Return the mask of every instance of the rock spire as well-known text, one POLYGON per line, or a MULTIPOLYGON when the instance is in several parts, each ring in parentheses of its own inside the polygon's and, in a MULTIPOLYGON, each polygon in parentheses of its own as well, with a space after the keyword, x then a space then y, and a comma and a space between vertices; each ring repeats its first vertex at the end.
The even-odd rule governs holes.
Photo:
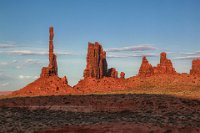
POLYGON ((57 65, 56 56, 54 53, 54 43, 53 45, 54 32, 53 27, 50 27, 49 30, 49 63, 48 67, 43 67, 42 69, 42 73, 41 71, 40 77, 47 77, 55 75, 58 75, 58 69, 57 65))

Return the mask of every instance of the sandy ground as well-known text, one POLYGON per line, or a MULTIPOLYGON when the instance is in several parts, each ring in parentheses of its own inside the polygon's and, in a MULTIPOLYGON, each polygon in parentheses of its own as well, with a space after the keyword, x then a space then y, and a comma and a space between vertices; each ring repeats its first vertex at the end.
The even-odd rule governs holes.
POLYGON ((55 132, 103 132, 125 132, 158 133, 200 133, 200 100, 179 98, 165 95, 152 95, 136 94, 134 95, 96 95, 74 96, 57 96, 35 97, 27 97, 3 99, 0 100, 0 132, 36 132, 40 133, 55 132))

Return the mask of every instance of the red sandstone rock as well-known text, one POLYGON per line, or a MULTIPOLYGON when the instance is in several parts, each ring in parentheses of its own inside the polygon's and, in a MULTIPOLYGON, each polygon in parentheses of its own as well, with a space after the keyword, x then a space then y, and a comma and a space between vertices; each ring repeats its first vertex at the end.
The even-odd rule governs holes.
POLYGON ((49 63, 48 67, 43 67, 42 69, 42 73, 41 71, 40 77, 47 77, 55 75, 58 75, 58 70, 57 66, 56 55, 54 53, 54 49, 53 40, 54 34, 53 27, 50 27, 49 30, 49 35, 50 33, 49 38, 49 63))
POLYGON ((120 74, 120 79, 125 79, 125 74, 126 73, 122 72, 120 74))
POLYGON ((65 75, 62 79, 63 83, 68 84, 68 81, 66 76, 65 75))
POLYGON ((142 62, 139 72, 139 76, 131 77, 125 80, 121 80, 125 78, 125 73, 123 72, 120 73, 120 79, 118 77, 118 71, 114 68, 107 69, 106 53, 98 42, 92 43, 88 43, 87 65, 84 71, 84 79, 82 80, 73 88, 68 85, 67 77, 59 78, 58 75, 58 71, 56 57, 54 53, 53 39, 54 35, 53 28, 52 26, 49 30, 50 35, 49 38, 49 63, 48 67, 43 67, 40 78, 23 88, 18 91, 13 92, 11 96, 25 96, 48 95, 53 95, 76 94, 82 94, 103 93, 107 93, 115 91, 127 90, 131 92, 139 90, 139 92, 149 89, 157 90, 166 89, 170 87, 183 90, 181 89, 187 90, 189 85, 191 90, 192 86, 194 89, 200 85, 199 78, 196 74, 200 74, 200 60, 194 60, 192 64, 191 75, 183 74, 177 74, 170 59, 167 59, 166 53, 161 53, 160 62, 156 67, 152 67, 152 66, 144 56, 142 62), (166 74, 171 74, 170 76, 166 74), (188 84, 186 85, 182 83, 188 84))
POLYGON ((118 71, 114 68, 110 68, 109 70, 108 68, 108 72, 107 76, 110 77, 114 78, 118 78, 118 71))
POLYGON ((114 68, 107 69, 106 52, 105 52, 100 44, 96 42, 95 44, 90 43, 88 44, 87 63, 86 69, 84 71, 84 79, 79 81, 74 87, 75 89, 80 90, 83 94, 98 92, 107 92, 115 89, 118 90, 122 90, 126 88, 124 83, 122 83, 126 81, 118 79, 118 71, 114 68))
POLYGON ((89 42, 88 45, 87 61, 87 65, 85 70, 84 71, 84 78, 90 77, 98 79, 102 78, 107 75, 107 65, 106 56, 106 52, 104 51, 103 50, 102 46, 97 42, 95 42, 95 44, 89 42))
POLYGON ((167 59, 167 56, 165 52, 162 52, 160 55, 160 64, 157 65, 157 67, 154 67, 154 74, 176 74, 176 72, 174 68, 173 67, 171 60, 167 59))
POLYGON ((80 91, 82 93, 80 94, 84 94, 101 93, 108 93, 114 91, 124 90, 128 88, 125 85, 125 81, 118 78, 104 77, 100 79, 92 78, 86 78, 82 80, 80 80, 78 84, 76 84, 73 88, 80 91))
POLYGON ((192 61, 192 69, 190 70, 190 74, 195 75, 200 75, 200 59, 196 59, 192 61))
POLYGON ((87 62, 86 69, 84 71, 84 78, 93 78, 100 79, 104 77, 109 77, 118 78, 118 73, 115 68, 113 68, 107 69, 106 53, 103 49, 101 45, 97 42, 93 43, 95 44, 89 42, 88 45, 87 62))
POLYGON ((151 63, 150 65, 147 59, 145 58, 147 57, 143 57, 143 60, 140 68, 139 73, 138 75, 140 76, 144 76, 146 77, 159 74, 177 74, 174 68, 173 67, 171 60, 167 59, 167 56, 165 52, 162 52, 160 55, 160 64, 157 65, 157 67, 152 67, 151 63))
POLYGON ((142 76, 151 76, 153 73, 153 68, 151 64, 150 65, 146 57, 144 56, 142 60, 142 63, 139 70, 139 74, 137 75, 142 76))
POLYGON ((58 72, 57 65, 56 56, 54 53, 53 38, 54 36, 53 27, 50 27, 49 32, 50 34, 49 39, 49 63, 48 67, 43 67, 42 70, 40 77, 40 78, 29 84, 23 88, 19 90, 15 91, 10 95, 15 96, 33 96, 50 95, 58 95, 71 94, 78 93, 78 92, 68 85, 67 77, 65 75, 63 78, 59 78, 58 76, 58 72))
POLYGON ((29 84, 23 88, 19 90, 15 91, 10 95, 15 96, 38 96, 55 95, 61 95, 70 94, 74 94, 78 93, 78 92, 64 82, 63 81, 62 79, 57 76, 51 76, 47 78, 40 78, 29 84))

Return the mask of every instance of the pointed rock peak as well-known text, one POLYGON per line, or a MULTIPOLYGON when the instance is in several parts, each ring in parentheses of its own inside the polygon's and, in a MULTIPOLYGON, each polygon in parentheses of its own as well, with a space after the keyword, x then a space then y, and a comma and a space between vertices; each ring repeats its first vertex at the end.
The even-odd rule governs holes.
POLYGON ((166 61, 170 62, 168 61, 172 62, 171 61, 167 59, 167 54, 164 52, 163 51, 160 55, 160 64, 164 64, 166 61))
POLYGON ((166 52, 162 52, 160 55, 162 59, 163 57, 163 59, 167 58, 167 56, 166 52))
POLYGON ((146 57, 147 56, 143 56, 142 61, 142 63, 140 67, 138 75, 141 76, 151 76, 153 73, 153 68, 151 64, 150 65, 146 57))
POLYGON ((50 27, 49 28, 49 32, 50 36, 49 34, 49 40, 52 41, 54 36, 54 30, 52 26, 50 27))
POLYGON ((142 61, 142 63, 148 63, 148 61, 146 57, 147 56, 143 56, 142 61))
POLYGON ((102 45, 98 42, 95 42, 95 45, 101 46, 102 45))

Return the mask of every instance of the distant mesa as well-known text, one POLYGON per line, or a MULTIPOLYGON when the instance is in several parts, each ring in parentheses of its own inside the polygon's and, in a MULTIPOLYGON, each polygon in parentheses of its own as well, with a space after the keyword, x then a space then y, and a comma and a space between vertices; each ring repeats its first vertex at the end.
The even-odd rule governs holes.
POLYGON ((175 68, 173 68, 173 64, 172 64, 171 60, 167 59, 167 54, 164 52, 163 51, 160 55, 160 64, 159 64, 155 67, 154 67, 150 64, 145 56, 143 57, 141 66, 140 67, 138 75, 140 76, 144 76, 146 77, 154 75, 163 74, 177 74, 175 70, 175 68))
POLYGON ((106 58, 106 53, 103 49, 102 45, 97 42, 93 43, 89 42, 88 47, 86 62, 86 67, 83 73, 83 78, 76 85, 72 87, 68 85, 68 81, 65 75, 62 79, 58 75, 58 69, 56 55, 54 51, 54 45, 53 41, 54 37, 54 32, 53 27, 49 27, 49 63, 47 67, 43 67, 39 78, 33 82, 21 89, 13 92, 10 96, 35 96, 54 95, 77 94, 83 94, 104 93, 108 93, 118 91, 127 91, 146 89, 152 88, 157 89, 156 92, 170 87, 174 87, 182 90, 183 88, 188 89, 187 86, 190 86, 194 88, 200 86, 200 79, 198 79, 200 74, 200 59, 192 60, 192 69, 190 70, 190 74, 181 74, 177 73, 170 59, 167 58, 167 54, 163 51, 160 55, 160 63, 156 66, 152 66, 144 55, 142 62, 139 70, 138 75, 127 78, 125 78, 125 73, 121 72, 118 78, 118 71, 113 67, 108 69, 108 64, 106 58))

